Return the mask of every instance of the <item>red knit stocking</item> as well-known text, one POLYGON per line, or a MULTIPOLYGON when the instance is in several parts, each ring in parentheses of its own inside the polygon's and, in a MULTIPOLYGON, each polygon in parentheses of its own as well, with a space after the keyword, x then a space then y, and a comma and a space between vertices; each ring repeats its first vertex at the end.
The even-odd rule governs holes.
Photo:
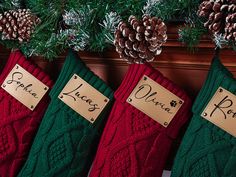
MULTIPOLYGON (((24 163, 26 159, 31 145, 35 134, 48 103, 48 96, 44 97, 33 111, 30 110, 10 95, 4 90, 0 87, 0 152, 0 177, 15 177, 24 163)), ((18 64, 37 78, 45 84, 50 87, 52 86, 52 82, 49 78, 41 69, 27 61, 25 57, 18 51, 12 52, 2 73, 0 77, 0 84, 2 84, 6 77, 15 65, 18 64)))
POLYGON ((159 72, 147 64, 140 65, 138 64, 132 64, 130 67, 120 87, 115 93, 116 102, 115 103, 105 128, 90 175, 90 177, 161 177, 170 149, 172 142, 172 140, 176 138, 179 130, 188 119, 190 116, 191 106, 191 102, 185 92, 178 87, 172 82, 166 78, 159 72), (151 78, 158 83, 182 99, 185 102, 166 129, 155 121, 126 102, 126 100, 132 91, 144 74, 151 78))

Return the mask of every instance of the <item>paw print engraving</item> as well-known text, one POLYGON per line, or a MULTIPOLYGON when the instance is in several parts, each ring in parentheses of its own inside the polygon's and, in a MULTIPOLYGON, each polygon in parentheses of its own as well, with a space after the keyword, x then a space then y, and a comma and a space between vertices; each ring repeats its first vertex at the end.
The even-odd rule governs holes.
POLYGON ((176 107, 177 103, 175 100, 172 100, 170 103, 171 107, 176 107))

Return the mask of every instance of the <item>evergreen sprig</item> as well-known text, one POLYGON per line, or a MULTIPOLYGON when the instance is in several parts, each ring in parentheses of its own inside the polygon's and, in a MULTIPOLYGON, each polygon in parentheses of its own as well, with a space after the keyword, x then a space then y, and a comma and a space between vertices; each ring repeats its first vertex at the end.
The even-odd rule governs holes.
POLYGON ((24 0, 9 0, 11 1, 7 0, 1 0, 0 3, 0 11, 3 12, 7 10, 11 10, 20 8, 24 8, 25 7, 24 0))
POLYGON ((0 40, 2 44, 10 48, 20 48, 27 56, 36 55, 44 56, 45 58, 52 59, 59 55, 65 48, 72 48, 78 51, 81 50, 101 52, 112 46, 114 38, 114 32, 120 20, 127 21, 130 15, 134 15, 141 19, 143 14, 147 14, 159 17, 166 21, 171 21, 175 20, 180 21, 185 21, 186 25, 180 26, 179 35, 179 40, 184 43, 192 49, 197 46, 202 35, 203 34, 207 33, 207 31, 203 26, 201 19, 196 14, 198 7, 202 0, 120 0, 116 1, 112 0, 0 0, 0 11, 3 12, 10 9, 27 8, 29 9, 41 19, 41 23, 37 25, 30 41, 20 44, 14 41, 10 41, 0 40))

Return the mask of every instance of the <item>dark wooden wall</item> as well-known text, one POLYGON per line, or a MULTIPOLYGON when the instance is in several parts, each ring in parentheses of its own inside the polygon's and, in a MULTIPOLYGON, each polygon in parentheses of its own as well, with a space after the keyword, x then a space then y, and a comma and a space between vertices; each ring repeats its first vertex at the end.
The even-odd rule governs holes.
MULTIPOLYGON (((162 73, 175 82, 184 88, 189 94, 193 98, 195 97, 202 85, 204 81, 208 71, 211 60, 214 54, 214 46, 210 39, 206 37, 202 39, 200 44, 198 50, 194 53, 189 52, 186 47, 181 44, 177 39, 178 36, 177 31, 177 26, 180 24, 168 24, 168 39, 167 43, 163 46, 163 50, 161 55, 157 56, 155 60, 152 64, 155 68, 159 69, 162 73)), ((80 52, 79 53, 80 56, 91 69, 102 78, 115 90, 119 86, 126 71, 128 66, 125 61, 119 58, 118 54, 113 50, 102 53, 80 52)), ((38 57, 30 58, 35 62, 41 67, 42 67, 55 81, 59 73, 62 65, 66 56, 66 52, 51 62, 45 59, 38 57)), ((223 49, 220 55, 223 63, 236 77, 236 52, 231 49, 223 49)), ((10 51, 6 49, 2 46, 0 46, 0 72, 4 65, 9 55, 10 51)))
MULTIPOLYGON (((157 56, 155 61, 152 63, 154 67, 160 70, 163 74, 186 90, 189 95, 194 99, 205 80, 210 64, 212 58, 214 54, 214 46, 208 36, 202 39, 198 49, 195 53, 190 53, 177 39, 178 36, 177 31, 177 26, 180 24, 168 24, 168 42, 164 45, 162 54, 157 56)), ((115 90, 120 84, 124 75, 127 70, 128 66, 125 61, 119 58, 117 53, 113 50, 102 53, 79 52, 80 56, 94 72, 102 78, 115 90)), ((66 56, 66 52, 52 62, 45 59, 38 57, 30 58, 35 62, 49 74, 56 81, 62 65, 66 56)), ((223 49, 220 55, 223 63, 236 77, 236 53, 231 49, 223 49)), ((0 46, 0 72, 4 65, 9 55, 10 51, 6 49, 2 46, 0 46)), ((170 168, 176 150, 180 141, 180 137, 174 145, 170 156, 170 160, 168 161, 167 168, 170 168)))

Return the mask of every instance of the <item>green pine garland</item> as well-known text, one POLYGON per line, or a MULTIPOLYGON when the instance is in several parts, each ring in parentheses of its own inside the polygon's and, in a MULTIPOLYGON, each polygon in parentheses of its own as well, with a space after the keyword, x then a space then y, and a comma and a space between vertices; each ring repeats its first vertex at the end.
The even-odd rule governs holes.
POLYGON ((58 56, 61 52, 67 48, 72 48, 77 51, 81 50, 101 52, 108 48, 112 47, 114 38, 114 31, 121 19, 127 21, 130 15, 134 15, 140 18, 145 13, 160 17, 166 21, 181 20, 181 21, 186 20, 186 25, 182 26, 179 31, 180 41, 187 44, 191 49, 198 45, 201 35, 207 32, 201 20, 196 14, 199 5, 201 1, 199 0, 120 0, 116 1, 106 0, 2 0, 0 3, 0 9, 1 13, 9 9, 28 8, 41 19, 41 23, 36 28, 29 42, 20 44, 15 41, 9 41, 1 40, 0 42, 8 48, 20 48, 26 56, 37 55, 43 56, 48 59, 52 59, 58 56))

